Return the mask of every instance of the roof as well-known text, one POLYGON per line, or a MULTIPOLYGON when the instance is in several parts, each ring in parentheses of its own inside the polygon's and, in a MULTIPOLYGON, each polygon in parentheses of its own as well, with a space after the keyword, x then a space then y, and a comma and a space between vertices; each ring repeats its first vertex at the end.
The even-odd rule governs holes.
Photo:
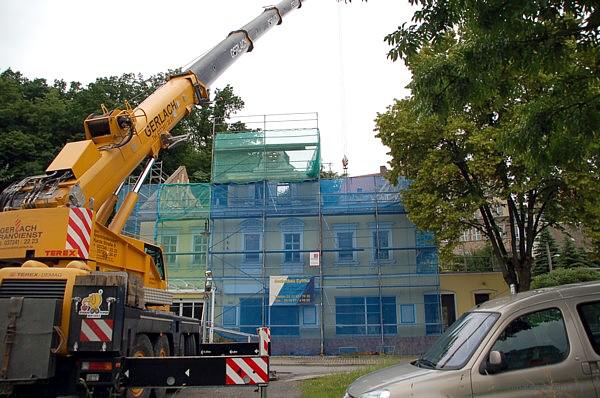
POLYGON ((559 299, 563 299, 596 294, 600 293, 600 281, 564 285, 555 287, 532 290, 491 300, 476 307, 475 311, 499 311, 503 312, 515 308, 521 308, 530 306, 559 299))

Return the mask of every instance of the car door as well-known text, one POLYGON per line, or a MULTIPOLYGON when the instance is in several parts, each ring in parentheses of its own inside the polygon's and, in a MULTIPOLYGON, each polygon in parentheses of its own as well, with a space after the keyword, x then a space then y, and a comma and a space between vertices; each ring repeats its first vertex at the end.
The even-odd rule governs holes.
POLYGON ((472 371, 472 384, 474 397, 500 397, 523 398, 537 396, 568 397, 593 397, 595 392, 590 376, 584 375, 578 360, 583 354, 571 313, 563 303, 553 302, 520 310, 505 319, 482 351, 472 371), (501 354, 495 355, 503 360, 500 366, 490 366, 490 354, 493 350, 501 354), (569 339, 575 336, 574 343, 569 339))
POLYGON ((582 343, 586 356, 581 364, 584 374, 591 376, 596 390, 596 396, 600 398, 600 298, 595 296, 595 299, 585 298, 578 299, 575 305, 577 315, 581 323, 579 324, 582 343))

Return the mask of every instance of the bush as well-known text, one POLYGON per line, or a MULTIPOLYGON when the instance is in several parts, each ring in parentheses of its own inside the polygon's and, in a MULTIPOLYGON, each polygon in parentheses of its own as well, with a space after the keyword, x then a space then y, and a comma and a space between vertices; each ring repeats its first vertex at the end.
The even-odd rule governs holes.
POLYGON ((593 281, 600 280, 600 272, 589 268, 560 268, 552 271, 552 272, 534 277, 531 284, 531 288, 533 289, 556 286, 573 283, 593 281))

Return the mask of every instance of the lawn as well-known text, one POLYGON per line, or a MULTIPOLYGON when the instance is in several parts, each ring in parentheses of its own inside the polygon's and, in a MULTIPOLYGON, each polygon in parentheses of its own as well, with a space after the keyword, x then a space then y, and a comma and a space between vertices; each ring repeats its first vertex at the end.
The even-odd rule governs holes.
POLYGON ((342 398, 348 385, 352 383, 357 378, 372 371, 393 365, 401 361, 402 357, 387 357, 381 357, 381 362, 374 365, 366 365, 360 369, 345 373, 340 373, 307 380, 300 382, 300 388, 304 398, 342 398))

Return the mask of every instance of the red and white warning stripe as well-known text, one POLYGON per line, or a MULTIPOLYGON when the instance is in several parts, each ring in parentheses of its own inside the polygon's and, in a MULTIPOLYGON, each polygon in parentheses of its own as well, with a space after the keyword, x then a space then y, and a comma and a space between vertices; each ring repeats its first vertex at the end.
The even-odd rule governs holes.
POLYGON ((108 342, 112 341, 113 329, 113 319, 108 319, 104 320, 102 319, 82 319, 80 335, 80 342, 108 342))
POLYGON ((269 382, 269 371, 268 367, 269 359, 268 357, 241 357, 239 358, 226 358, 226 385, 233 385, 258 384, 265 384, 269 382))
POLYGON ((92 227, 93 217, 93 213, 91 210, 84 208, 71 208, 69 214, 69 220, 67 229, 66 244, 66 249, 73 249, 77 250, 81 258, 89 259, 89 253, 92 227))
POLYGON ((259 355, 264 356, 268 356, 269 354, 269 345, 271 340, 270 329, 267 327, 258 328, 259 341, 259 345, 260 349, 259 355))

